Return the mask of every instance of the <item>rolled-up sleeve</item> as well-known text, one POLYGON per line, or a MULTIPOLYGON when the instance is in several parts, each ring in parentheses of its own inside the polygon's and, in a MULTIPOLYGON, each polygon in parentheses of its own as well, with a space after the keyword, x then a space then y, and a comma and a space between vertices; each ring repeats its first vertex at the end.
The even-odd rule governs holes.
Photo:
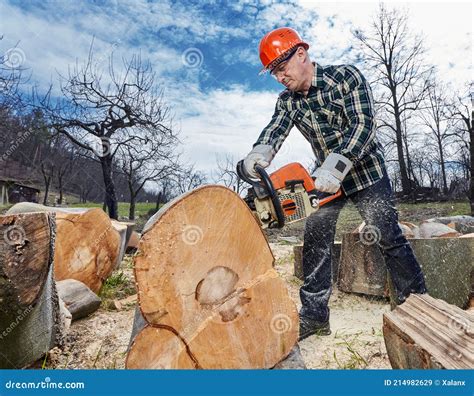
POLYGON ((358 69, 353 66, 346 66, 344 87, 347 92, 344 96, 344 112, 349 122, 349 126, 343 131, 343 143, 333 151, 345 156, 351 161, 356 162, 364 157, 365 151, 375 139, 376 126, 374 117, 375 113, 371 89, 367 81, 358 69))

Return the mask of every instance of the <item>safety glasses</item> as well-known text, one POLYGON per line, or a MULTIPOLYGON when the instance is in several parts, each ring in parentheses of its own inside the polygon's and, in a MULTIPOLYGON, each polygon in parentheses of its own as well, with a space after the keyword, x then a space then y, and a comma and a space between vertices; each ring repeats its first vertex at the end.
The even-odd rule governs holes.
POLYGON ((279 76, 287 71, 287 67, 291 59, 296 52, 298 48, 297 46, 296 48, 290 51, 287 56, 282 59, 270 72, 273 77, 278 80, 279 76))

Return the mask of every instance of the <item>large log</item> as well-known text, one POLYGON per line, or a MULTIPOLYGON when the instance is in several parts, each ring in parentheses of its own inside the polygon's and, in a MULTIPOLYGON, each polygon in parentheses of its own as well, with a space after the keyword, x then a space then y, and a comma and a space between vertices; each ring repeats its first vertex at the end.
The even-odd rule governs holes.
POLYGON ((57 237, 54 261, 55 265, 55 280, 74 279, 82 282, 90 288, 94 293, 98 293, 103 283, 108 277, 116 266, 120 258, 122 243, 120 235, 113 227, 110 219, 105 212, 98 208, 61 208, 51 207, 30 203, 19 203, 10 208, 7 213, 52 212, 56 213, 57 237))
POLYGON ((354 292, 368 295, 383 296, 388 296, 387 281, 387 272, 383 257, 380 250, 371 238, 363 233, 345 233, 342 238, 341 255, 339 262, 338 289, 345 292, 354 292))
POLYGON ((465 215, 456 215, 458 216, 441 217, 429 219, 428 218, 427 222, 434 222, 441 223, 446 225, 451 224, 454 226, 455 230, 463 234, 474 233, 474 217, 465 215))
POLYGON ((455 369, 474 369, 474 315, 442 300, 435 299, 428 295, 411 295, 404 303, 391 312, 383 314, 383 331, 386 347, 390 362, 393 368, 432 369, 436 368, 455 369))
MULTIPOLYGON (((442 299, 461 308, 465 307, 468 302, 473 283, 470 276, 474 271, 474 238, 429 238, 427 239, 410 239, 409 241, 423 270, 428 290, 433 297, 442 299)), ((338 287, 341 291, 383 296, 388 295, 387 272, 383 257, 377 244, 368 243, 363 234, 344 233, 339 270, 339 280, 338 287)), ((394 294, 390 292, 392 300, 395 305, 394 294)))
POLYGON ((54 214, 39 213, 0 216, 0 368, 22 368, 29 365, 41 357, 49 350, 62 342, 64 326, 61 317, 58 298, 53 277, 53 266, 55 231, 54 214))
POLYGON ((421 238, 436 238, 440 237, 444 238, 457 237, 462 235, 454 229, 445 224, 433 222, 424 222, 420 224, 419 231, 421 238))
POLYGON ((273 268, 274 259, 264 234, 245 203, 233 192, 221 186, 205 186, 187 193, 162 208, 146 224, 134 261, 134 271, 138 292, 141 322, 135 324, 133 338, 126 361, 126 368, 271 368, 290 353, 298 338, 298 314, 284 283, 273 268))

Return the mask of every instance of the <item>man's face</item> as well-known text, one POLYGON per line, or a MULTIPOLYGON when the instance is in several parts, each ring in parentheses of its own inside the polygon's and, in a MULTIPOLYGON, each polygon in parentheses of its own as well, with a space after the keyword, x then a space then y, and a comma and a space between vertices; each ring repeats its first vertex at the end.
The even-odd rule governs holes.
POLYGON ((277 80, 280 83, 290 90, 295 92, 302 91, 305 84, 305 76, 303 64, 306 54, 303 48, 299 47, 297 51, 287 60, 281 63, 273 69, 271 73, 277 80))

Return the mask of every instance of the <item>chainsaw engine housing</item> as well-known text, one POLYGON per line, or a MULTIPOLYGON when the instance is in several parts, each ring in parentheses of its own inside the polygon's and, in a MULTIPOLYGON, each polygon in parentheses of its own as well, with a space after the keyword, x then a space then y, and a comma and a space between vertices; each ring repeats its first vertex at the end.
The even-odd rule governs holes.
MULTIPOLYGON (((301 164, 297 163, 290 163, 271 174, 270 179, 277 196, 284 215, 284 223, 287 224, 302 220, 307 217, 318 209, 318 201, 315 193, 314 182, 309 174, 301 164)), ((269 197, 259 198, 253 191, 249 194, 253 199, 253 208, 262 228, 274 228, 278 227, 277 215, 275 206, 269 197)))

